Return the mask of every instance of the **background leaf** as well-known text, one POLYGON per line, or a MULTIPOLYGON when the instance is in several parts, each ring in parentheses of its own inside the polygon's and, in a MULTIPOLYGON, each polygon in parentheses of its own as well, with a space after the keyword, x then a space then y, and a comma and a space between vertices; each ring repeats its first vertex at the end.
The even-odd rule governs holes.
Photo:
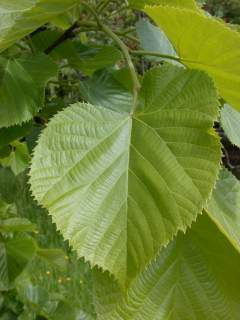
POLYGON ((20 138, 23 137, 29 133, 32 127, 32 123, 31 121, 20 125, 16 125, 11 127, 5 128, 0 128, 0 146, 3 147, 20 138))
POLYGON ((14 202, 16 196, 17 188, 16 183, 15 176, 12 171, 8 168, 6 168, 0 167, 0 198, 2 198, 5 202, 9 203, 9 204, 14 202))
POLYGON ((32 232, 36 230, 36 226, 32 224, 29 220, 22 218, 8 218, 10 219, 0 220, 0 232, 32 232))
MULTIPOLYGON (((150 23, 148 20, 142 19, 137 22, 136 27, 137 33, 140 40, 141 46, 145 51, 149 51, 158 52, 162 54, 170 55, 176 57, 178 57, 172 45, 169 41, 165 34, 157 27, 150 23)), ((167 61, 178 65, 180 64, 176 61, 169 59, 159 57, 147 56, 146 56, 149 60, 158 61, 167 61)))
POLYGON ((74 7, 78 4, 78 0, 48 0, 47 2, 43 0, 37 1, 27 0, 19 2, 18 0, 14 0, 10 2, 5 0, 0 1, 0 52, 4 50, 13 44, 18 40, 29 34, 45 23, 48 22, 55 17, 74 7))
POLYGON ((26 143, 22 143, 17 141, 13 143, 12 144, 12 150, 10 154, 5 158, 0 159, 0 163, 3 167, 7 167, 11 168, 11 169, 15 175, 17 175, 22 172, 26 169, 30 160, 30 156, 27 147, 26 143))
POLYGON ((240 183, 231 172, 226 169, 222 169, 222 170, 211 198, 207 206, 207 210, 210 217, 216 224, 219 228, 226 236, 236 249, 240 252, 240 183))
POLYGON ((35 254, 36 250, 36 244, 34 240, 30 237, 23 235, 21 235, 5 241, 0 240, 0 290, 7 290, 12 283, 21 273, 35 254))
POLYGON ((131 93, 117 80, 119 76, 117 71, 113 72, 106 70, 101 71, 97 72, 90 78, 82 82, 81 81, 80 91, 83 98, 87 101, 96 106, 101 105, 109 109, 124 112, 124 111, 128 112, 131 108, 133 102, 133 98, 131 93))
POLYGON ((44 106, 44 90, 48 79, 57 75, 57 67, 50 58, 42 54, 38 55, 30 58, 25 58, 10 60, 0 57, 0 127, 6 127, 21 123, 29 120, 44 106))
POLYGON ((240 112, 239 112, 235 110, 230 106, 226 104, 225 104, 223 108, 221 110, 221 120, 220 118, 221 125, 228 138, 231 142, 233 144, 239 147, 240 149, 240 112))

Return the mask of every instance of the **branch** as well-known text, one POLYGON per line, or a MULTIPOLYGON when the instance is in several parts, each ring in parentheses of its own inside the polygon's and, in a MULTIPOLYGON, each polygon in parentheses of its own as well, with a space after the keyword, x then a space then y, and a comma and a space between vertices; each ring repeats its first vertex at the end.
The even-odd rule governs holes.
POLYGON ((106 0, 102 2, 97 7, 98 14, 99 14, 108 6, 111 1, 112 0, 106 0))
POLYGON ((138 77, 128 49, 128 48, 118 36, 117 34, 113 32, 110 28, 101 22, 97 13, 91 6, 86 3, 82 3, 93 15, 95 17, 98 24, 101 30, 105 32, 108 36, 114 40, 121 50, 124 56, 128 66, 131 75, 133 86, 133 95, 134 99, 132 111, 133 113, 135 109, 137 104, 137 102, 138 94, 141 86, 138 77))
POLYGON ((78 26, 78 23, 76 22, 69 28, 57 39, 47 48, 46 48, 44 52, 45 54, 49 54, 51 52, 58 46, 63 42, 68 39, 73 37, 74 33, 73 34, 74 29, 78 26))

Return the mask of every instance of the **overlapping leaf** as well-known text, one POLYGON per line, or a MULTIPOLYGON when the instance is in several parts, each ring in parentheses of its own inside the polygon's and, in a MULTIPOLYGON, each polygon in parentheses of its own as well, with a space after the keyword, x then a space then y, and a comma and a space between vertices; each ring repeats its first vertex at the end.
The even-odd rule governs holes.
POLYGON ((0 0, 0 52, 4 50, 13 44, 18 40, 22 38, 30 33, 53 18, 60 14, 64 13, 72 8, 80 2, 77 0, 47 0, 49 1, 41 0, 23 0, 25 1, 13 0, 10 1, 6 0, 0 0))
POLYGON ((0 57, 0 127, 6 127, 21 123, 31 119, 43 106, 44 90, 46 83, 49 79, 57 74, 57 66, 46 56, 41 54, 34 57, 11 60, 0 57))
POLYGON ((240 112, 239 112, 235 110, 230 106, 226 104, 225 104, 221 111, 221 125, 224 131, 231 143, 239 147, 240 149, 240 112))
POLYGON ((33 193, 40 204, 47 208, 64 236, 78 253, 91 263, 110 271, 123 284, 128 279, 132 279, 158 251, 161 246, 166 244, 179 230, 185 231, 200 212, 213 186, 218 171, 220 156, 220 147, 218 139, 211 128, 217 113, 218 102, 212 81, 204 73, 196 71, 186 71, 181 68, 166 65, 152 70, 145 75, 143 82, 138 109, 133 116, 129 113, 112 111, 108 109, 87 104, 75 104, 57 115, 51 122, 42 135, 36 148, 31 168, 30 179, 33 193))
MULTIPOLYGON (((136 25, 136 29, 138 36, 140 40, 141 46, 144 50, 149 51, 158 52, 162 54, 169 55, 176 57, 177 57, 177 55, 172 45, 164 33, 157 27, 151 24, 149 21, 143 19, 139 21, 138 21, 136 25)), ((164 61, 164 60, 175 64, 179 64, 177 61, 169 59, 159 57, 147 56, 147 58, 152 60, 155 61, 164 61)))
POLYGON ((240 66, 239 62, 240 56, 240 35, 223 24, 214 18, 199 13, 192 10, 163 6, 156 7, 146 7, 145 10, 149 15, 164 32, 168 36, 181 60, 186 66, 203 70, 207 72, 214 79, 221 96, 235 108, 240 110, 240 66))
POLYGON ((22 235, 21 235, 5 241, 0 240, 0 290, 7 290, 8 288, 19 274, 20 274, 29 262, 33 257, 36 251, 36 246, 35 242, 32 238, 22 235))
MULTIPOLYGON (((148 267, 133 283, 125 300, 114 307, 115 302, 114 298, 117 294, 116 287, 113 287, 112 282, 105 277, 105 291, 108 295, 104 298, 97 290, 95 297, 99 303, 102 303, 101 309, 98 309, 99 319, 104 320, 167 320, 177 320, 181 319, 188 320, 200 320, 204 319, 211 320, 232 320, 238 318, 240 310, 240 293, 239 289, 240 273, 240 257, 238 253, 231 245, 206 214, 203 215, 185 235, 179 234, 175 240, 162 250, 158 258, 153 261, 148 267), (103 307, 104 302, 106 304, 104 309, 103 307), (109 308, 110 312, 106 312, 109 308)), ((103 275, 99 274, 100 285, 101 284, 103 275)))
MULTIPOLYGON (((115 76, 118 71, 112 72, 105 70, 94 73, 92 77, 82 82, 80 88, 80 92, 83 98, 89 102, 94 105, 104 105, 104 107, 121 112, 130 110, 133 102, 133 99, 130 91, 125 88, 121 82, 116 80, 115 76)), ((124 79, 125 85, 126 85, 128 80, 124 79)), ((127 73, 128 78, 129 80, 129 76, 127 73)))

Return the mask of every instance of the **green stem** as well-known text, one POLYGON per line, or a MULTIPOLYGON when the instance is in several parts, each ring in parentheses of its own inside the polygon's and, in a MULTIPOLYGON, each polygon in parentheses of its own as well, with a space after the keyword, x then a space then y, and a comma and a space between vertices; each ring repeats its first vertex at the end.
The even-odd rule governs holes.
POLYGON ((122 52, 128 66, 131 75, 133 86, 133 96, 134 100, 133 104, 132 113, 136 109, 138 94, 141 86, 138 77, 127 46, 124 43, 118 36, 117 34, 112 31, 109 27, 102 23, 98 16, 97 12, 88 4, 84 3, 82 3, 94 16, 101 30, 103 31, 118 45, 122 52))
POLYGON ((97 10, 98 14, 100 14, 109 4, 112 0, 106 0, 102 2, 101 2, 99 6, 98 5, 97 10))
POLYGON ((135 50, 131 50, 131 52, 133 55, 142 56, 152 56, 159 57, 167 59, 175 60, 176 61, 181 62, 181 59, 177 57, 171 55, 163 54, 159 52, 151 51, 135 50))

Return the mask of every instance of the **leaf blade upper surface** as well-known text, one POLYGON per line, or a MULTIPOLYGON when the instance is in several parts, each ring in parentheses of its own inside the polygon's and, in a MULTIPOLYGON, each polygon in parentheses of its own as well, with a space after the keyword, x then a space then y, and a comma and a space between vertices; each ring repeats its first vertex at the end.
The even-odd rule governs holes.
POLYGON ((157 6, 155 7, 146 7, 145 11, 157 24, 165 33, 173 45, 182 62, 188 67, 206 71, 214 80, 221 96, 235 108, 240 110, 240 95, 239 91, 240 81, 240 67, 238 62, 240 55, 240 34, 232 30, 216 19, 202 14, 193 10, 183 9, 165 6, 157 6))
POLYGON ((219 142, 211 128, 217 113, 217 102, 215 90, 209 78, 201 72, 189 71, 168 65, 162 68, 153 69, 145 77, 140 97, 140 103, 134 115, 124 112, 120 113, 100 107, 84 104, 76 104, 57 115, 51 122, 41 137, 34 155, 30 176, 33 194, 40 203, 49 210, 58 227, 78 253, 91 263, 111 272, 122 283, 134 277, 159 250, 162 245, 166 245, 179 230, 185 231, 200 212, 213 186, 218 170, 220 158, 220 147, 219 142))

